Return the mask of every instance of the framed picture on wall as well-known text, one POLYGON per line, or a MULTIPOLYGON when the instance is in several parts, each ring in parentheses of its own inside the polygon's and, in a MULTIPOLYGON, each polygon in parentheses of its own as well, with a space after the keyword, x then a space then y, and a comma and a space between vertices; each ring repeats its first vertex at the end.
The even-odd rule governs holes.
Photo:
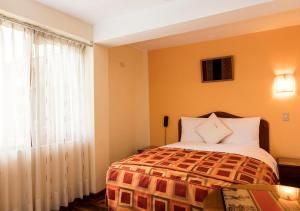
POLYGON ((201 64, 202 82, 206 82, 225 81, 232 80, 234 79, 233 68, 233 56, 224 56, 226 57, 221 57, 205 59, 201 60, 201 64))

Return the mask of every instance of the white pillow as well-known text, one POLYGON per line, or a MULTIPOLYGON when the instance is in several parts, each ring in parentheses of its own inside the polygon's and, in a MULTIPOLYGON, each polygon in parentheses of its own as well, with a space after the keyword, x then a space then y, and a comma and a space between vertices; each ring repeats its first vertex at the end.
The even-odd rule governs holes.
POLYGON ((203 139, 196 133, 195 128, 207 120, 207 118, 201 118, 185 117, 181 117, 181 124, 182 128, 180 140, 182 142, 191 141, 195 141, 199 142, 204 143, 203 139))
POLYGON ((232 144, 254 146, 259 147, 259 127, 261 118, 259 117, 252 117, 248 118, 219 118, 234 132, 221 141, 223 142, 221 143, 232 144))
POLYGON ((208 119, 202 124, 196 128, 196 132, 200 135, 207 144, 215 144, 219 143, 222 139, 231 134, 232 132, 213 112, 208 119))

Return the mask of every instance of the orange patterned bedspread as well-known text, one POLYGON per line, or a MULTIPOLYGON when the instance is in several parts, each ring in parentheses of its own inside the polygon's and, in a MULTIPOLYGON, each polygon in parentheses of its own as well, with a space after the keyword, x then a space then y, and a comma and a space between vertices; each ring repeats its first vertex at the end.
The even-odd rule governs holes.
POLYGON ((275 174, 271 168, 266 164, 256 159, 236 154, 217 152, 201 151, 172 148, 156 148, 120 161, 112 164, 107 173, 107 186, 106 190, 108 205, 110 211, 125 211, 129 210, 154 211, 193 211, 202 210, 204 200, 211 190, 235 184, 275 184, 278 182, 275 174))

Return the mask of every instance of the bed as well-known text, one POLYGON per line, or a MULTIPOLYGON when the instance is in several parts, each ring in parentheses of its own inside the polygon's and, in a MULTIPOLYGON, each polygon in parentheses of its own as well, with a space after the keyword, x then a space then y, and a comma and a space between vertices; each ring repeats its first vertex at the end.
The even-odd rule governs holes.
MULTIPOLYGON (((278 173, 276 161, 269 153, 269 131, 268 122, 261 119, 259 125, 259 147, 228 144, 204 144, 190 141, 180 142, 149 150, 114 163, 108 168, 106 189, 107 201, 109 210, 114 211, 140 210, 147 211, 165 211, 169 210, 180 211, 195 211, 202 210, 206 197, 210 194, 212 190, 217 189, 235 184, 278 184, 278 173)), ((218 117, 225 118, 242 118, 231 114, 222 112, 214 112, 218 117)), ((181 137, 182 129, 181 121, 179 121, 179 137, 181 137)), ((198 117, 201 118, 208 118, 212 113, 198 117)))

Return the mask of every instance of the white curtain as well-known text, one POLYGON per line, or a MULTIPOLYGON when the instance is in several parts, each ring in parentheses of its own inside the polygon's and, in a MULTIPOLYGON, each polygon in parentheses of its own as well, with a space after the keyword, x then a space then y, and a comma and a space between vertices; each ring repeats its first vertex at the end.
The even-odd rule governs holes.
POLYGON ((58 210, 60 206, 67 206, 68 202, 81 197, 95 191, 94 135, 93 116, 93 71, 90 65, 89 50, 87 46, 55 37, 47 34, 23 28, 3 21, 0 25, 0 168, 0 210, 18 210, 22 211, 33 210, 45 211, 50 210, 58 210))

